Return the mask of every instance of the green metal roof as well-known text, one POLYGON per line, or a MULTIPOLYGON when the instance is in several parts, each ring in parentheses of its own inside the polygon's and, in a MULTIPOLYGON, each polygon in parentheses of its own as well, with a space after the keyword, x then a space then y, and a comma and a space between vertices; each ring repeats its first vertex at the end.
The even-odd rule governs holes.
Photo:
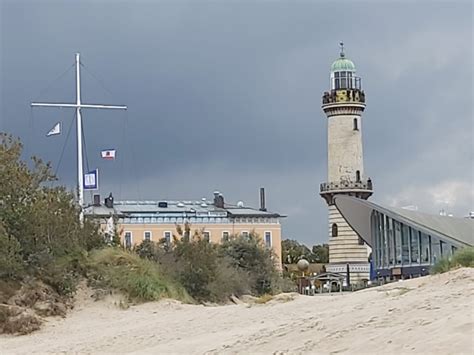
POLYGON ((355 72, 356 70, 354 63, 349 59, 345 57, 343 53, 341 53, 341 57, 339 57, 336 61, 335 60, 331 66, 331 72, 346 71, 348 71, 355 72))

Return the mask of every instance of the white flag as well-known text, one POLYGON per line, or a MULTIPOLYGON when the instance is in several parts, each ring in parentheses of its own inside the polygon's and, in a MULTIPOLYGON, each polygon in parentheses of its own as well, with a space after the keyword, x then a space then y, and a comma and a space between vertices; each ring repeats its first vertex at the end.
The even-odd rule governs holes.
POLYGON ((59 122, 54 125, 54 127, 45 135, 48 137, 53 135, 57 135, 61 134, 61 122, 59 122))
POLYGON ((112 160, 115 159, 115 155, 116 153, 115 149, 109 149, 105 150, 102 150, 101 153, 101 157, 104 159, 112 160))

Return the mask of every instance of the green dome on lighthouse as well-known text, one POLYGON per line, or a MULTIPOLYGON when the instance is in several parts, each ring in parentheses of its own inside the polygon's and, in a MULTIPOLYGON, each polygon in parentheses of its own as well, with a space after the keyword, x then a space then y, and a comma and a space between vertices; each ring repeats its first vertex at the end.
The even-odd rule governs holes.
POLYGON ((354 63, 349 59, 344 57, 339 57, 336 61, 335 60, 331 66, 331 70, 332 72, 343 71, 350 71, 355 72, 356 70, 354 63))
POLYGON ((340 43, 341 49, 340 56, 336 61, 335 60, 331 66, 331 72, 348 71, 355 72, 356 68, 353 62, 349 59, 345 57, 345 56, 343 44, 342 42, 340 43))

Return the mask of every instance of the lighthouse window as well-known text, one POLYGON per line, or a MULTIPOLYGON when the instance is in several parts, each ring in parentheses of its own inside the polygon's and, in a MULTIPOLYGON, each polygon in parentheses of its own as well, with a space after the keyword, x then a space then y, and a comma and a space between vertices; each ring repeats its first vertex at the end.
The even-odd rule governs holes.
POLYGON ((354 118, 353 121, 353 130, 356 131, 358 130, 358 122, 357 118, 354 118))
POLYGON ((336 223, 333 223, 332 226, 332 236, 333 238, 338 236, 338 227, 336 223))
POLYGON ((341 78, 341 88, 347 88, 347 84, 346 81, 347 81, 345 77, 341 78))

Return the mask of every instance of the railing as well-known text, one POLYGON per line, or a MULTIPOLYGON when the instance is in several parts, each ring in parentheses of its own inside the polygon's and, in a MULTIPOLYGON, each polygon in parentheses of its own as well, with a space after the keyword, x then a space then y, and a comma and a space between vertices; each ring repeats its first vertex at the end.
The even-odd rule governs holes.
MULTIPOLYGON (((342 101, 350 103, 352 102, 357 103, 365 103, 365 94, 363 90, 355 89, 347 89, 346 91, 347 97, 342 101)), ((322 99, 323 104, 336 103, 340 102, 336 94, 336 90, 331 90, 331 92, 324 92, 322 99)), ((338 91, 340 90, 339 88, 338 91)))
POLYGON ((353 189, 364 190, 368 190, 372 191, 373 187, 372 182, 369 178, 367 181, 347 181, 335 183, 333 182, 325 183, 321 183, 320 186, 320 192, 324 192, 338 190, 346 190, 353 189))

